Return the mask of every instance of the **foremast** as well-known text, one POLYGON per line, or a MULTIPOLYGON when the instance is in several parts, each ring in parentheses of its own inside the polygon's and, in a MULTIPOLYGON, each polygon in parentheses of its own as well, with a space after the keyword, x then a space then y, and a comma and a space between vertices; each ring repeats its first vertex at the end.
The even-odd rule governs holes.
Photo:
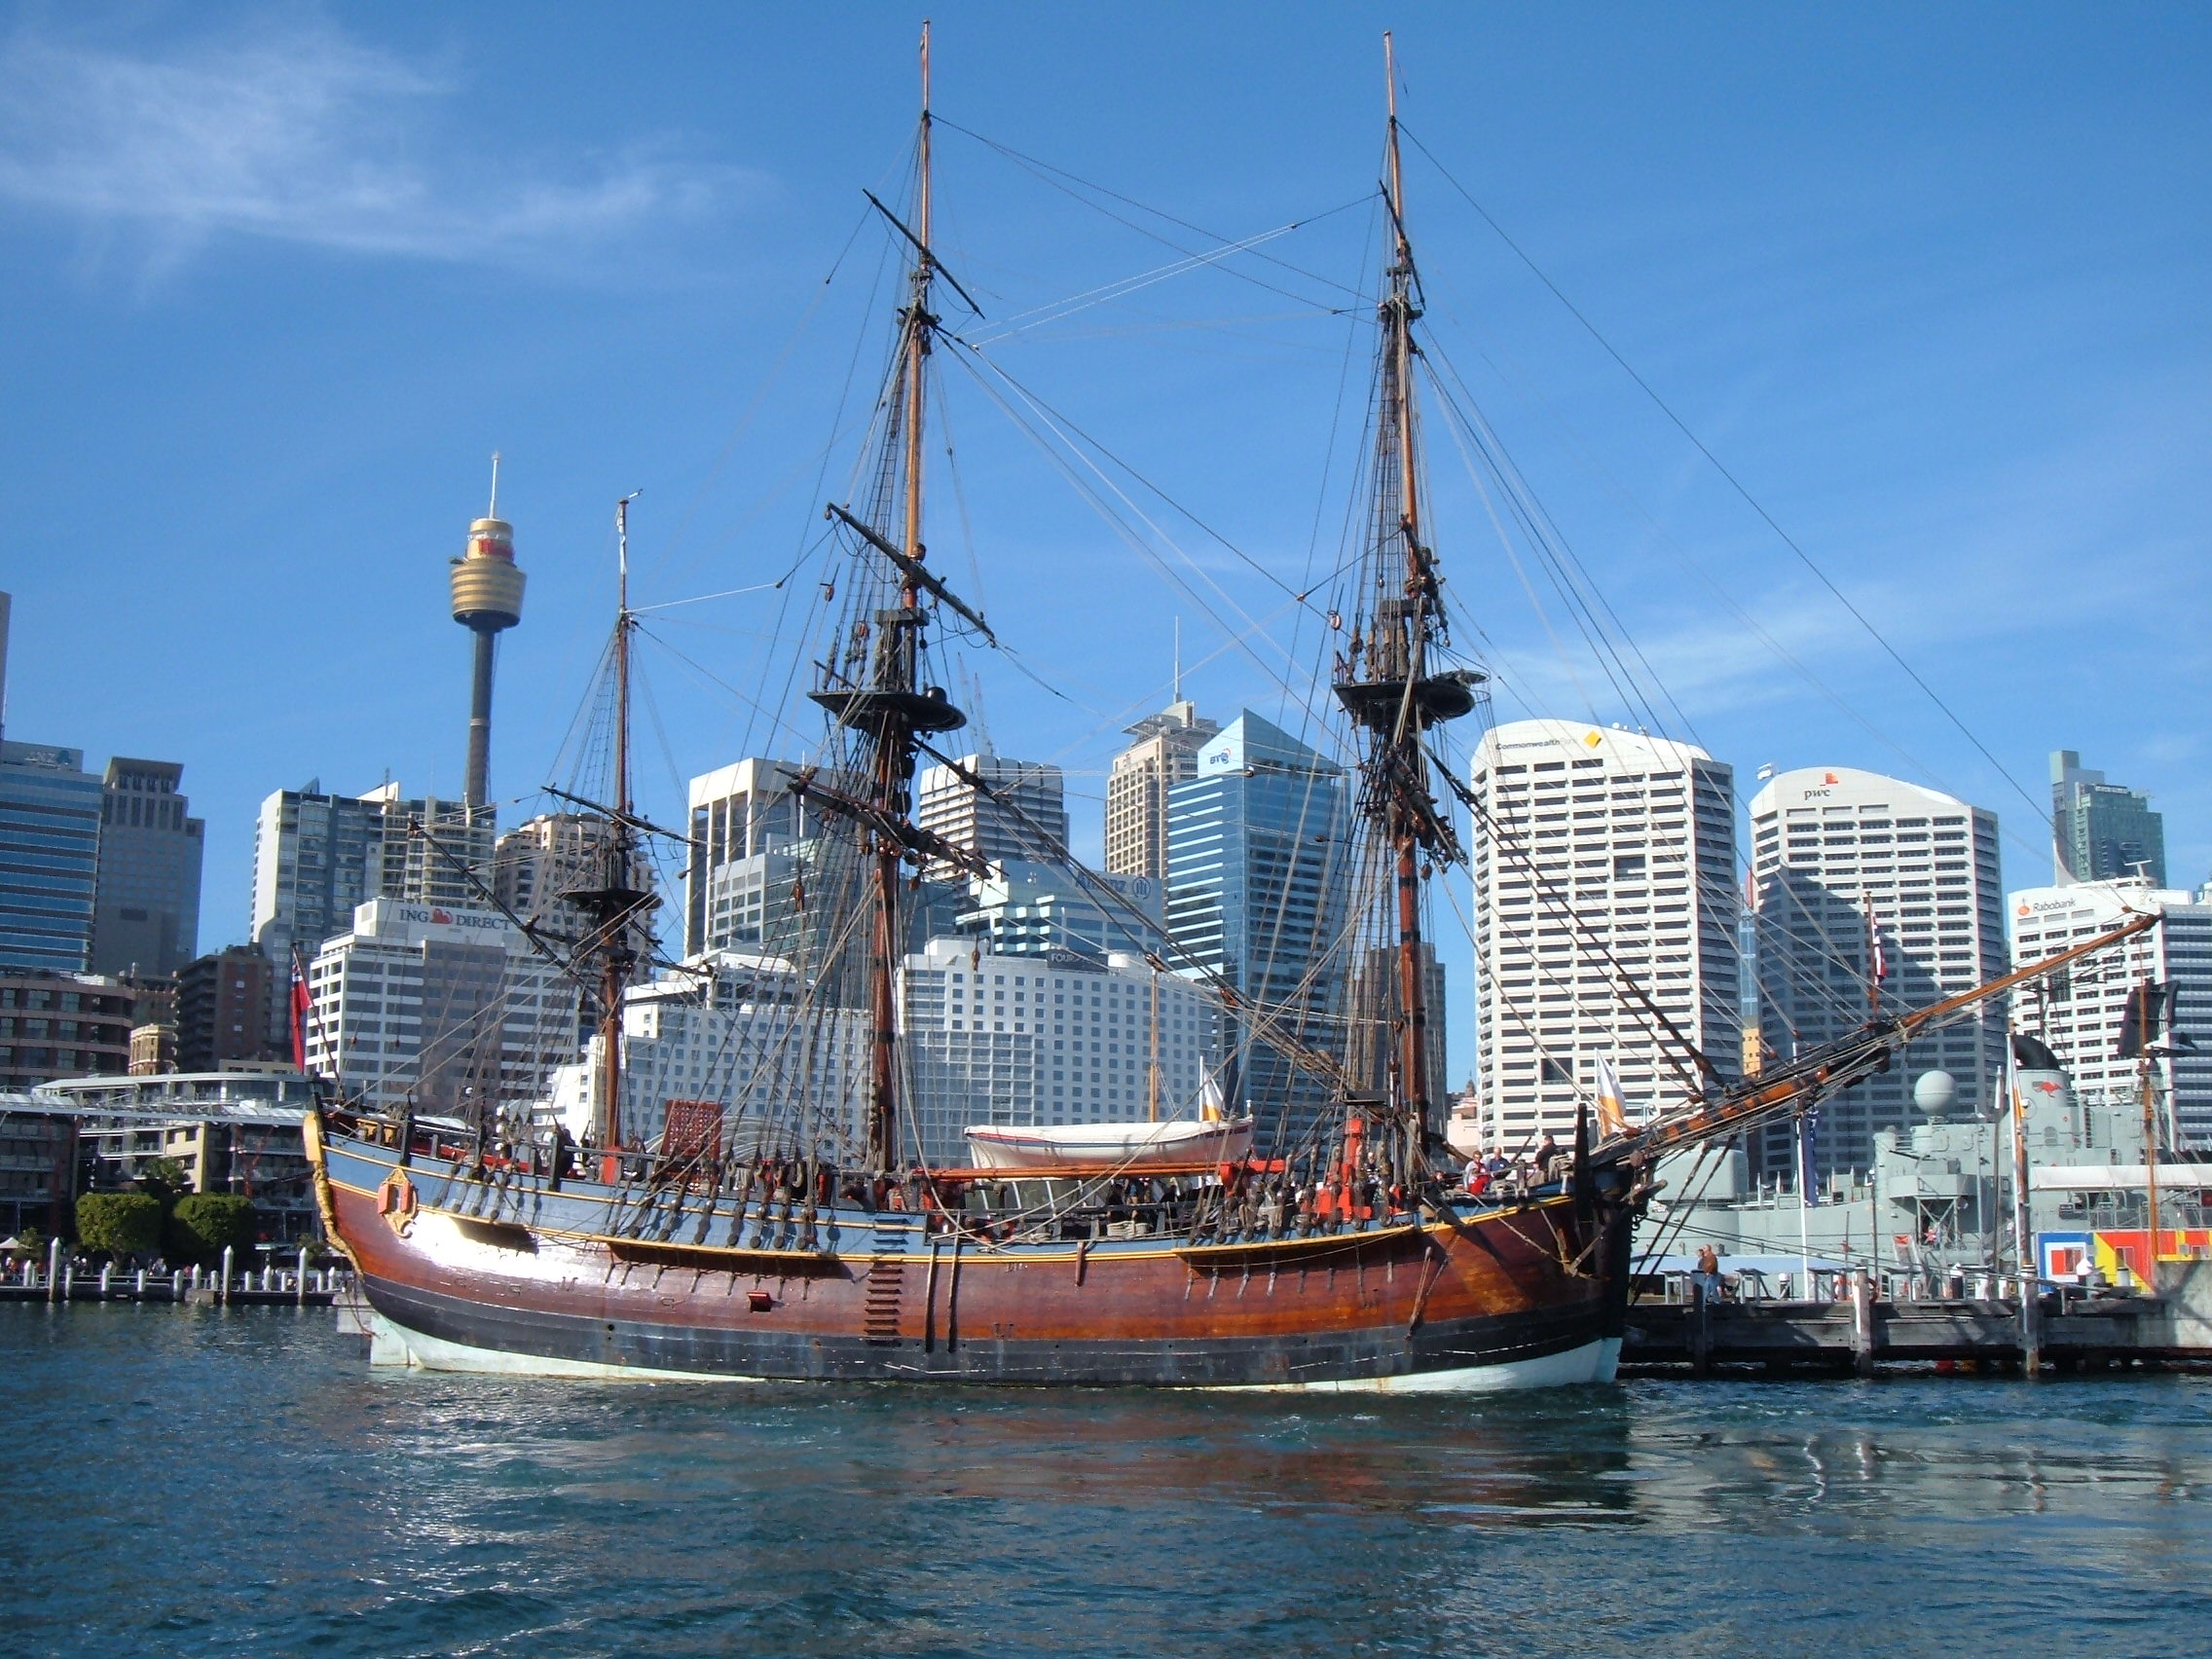
MULTIPOLYGON (((940 687, 923 683, 925 597, 946 605, 981 627, 981 619, 952 596, 925 566, 923 449, 928 365, 938 318, 931 307, 939 268, 933 250, 929 30, 924 22, 919 53, 921 93, 914 223, 909 227, 876 203, 911 246, 915 256, 899 322, 876 498, 867 520, 832 503, 826 509, 888 566, 898 579, 888 603, 853 618, 844 635, 848 644, 869 641, 859 675, 847 672, 834 645, 823 662, 821 683, 810 695, 857 737, 861 751, 853 793, 806 780, 798 788, 856 824, 864 858, 867 946, 865 998, 869 1031, 866 1137, 867 1165, 880 1175, 899 1168, 900 1090, 896 973, 904 940, 900 906, 902 860, 950 852, 912 824, 912 782, 922 740, 966 723, 940 687)), ((882 592, 877 583, 862 582, 861 593, 882 592)))
POLYGON ((1427 960, 1423 938, 1421 881, 1428 868, 1459 858, 1458 845, 1430 790, 1424 732, 1472 711, 1481 675, 1461 668, 1438 671, 1434 659, 1447 641, 1434 551, 1425 543, 1414 373, 1419 283, 1405 221, 1392 42, 1385 32, 1387 266, 1379 318, 1371 524, 1354 596, 1349 645, 1338 660, 1335 692, 1363 736, 1361 812, 1388 862, 1386 975, 1361 975, 1362 980, 1387 979, 1385 1123, 1393 1131, 1387 1156, 1393 1177, 1412 1186, 1427 1177, 1427 1149, 1439 1124, 1442 1079, 1430 1075, 1427 960))

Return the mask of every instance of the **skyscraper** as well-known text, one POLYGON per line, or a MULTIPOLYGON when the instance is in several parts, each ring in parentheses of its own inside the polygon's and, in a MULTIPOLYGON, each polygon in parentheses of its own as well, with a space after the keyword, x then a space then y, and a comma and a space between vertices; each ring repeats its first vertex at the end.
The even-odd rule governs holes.
POLYGON ((790 791, 799 766, 756 756, 692 778, 688 788, 690 850, 685 881, 684 954, 689 957, 723 949, 788 951, 794 883, 802 885, 819 850, 822 826, 812 804, 790 791))
MULTIPOLYGON (((1898 1009, 1932 1002, 2004 973, 2006 960, 1996 816, 1945 794, 1878 774, 1840 767, 1800 769, 1774 776, 1751 802, 1758 929, 1758 969, 1763 1041, 1781 1058, 1862 1029, 1879 1004, 1898 1009)), ((1987 1013, 1917 1042, 1896 1057, 1889 1072, 1862 1082, 1821 1108, 1816 1167, 1826 1172, 1869 1167, 1877 1130, 1905 1130, 1913 1121, 1912 1084, 1922 1072, 1939 1068, 1954 1076, 1960 1113, 1986 1109, 2005 1065, 2003 1017, 1987 1013)), ((1771 1134, 1755 1157, 1767 1172, 1788 1173, 1793 1160, 1787 1130, 1771 1134)))
POLYGON ((2050 756, 2055 879, 2059 884, 2128 878, 2142 879, 2155 889, 2162 889, 2166 882, 2162 815, 2151 809, 2148 794, 2106 782, 2104 772, 2081 768, 2079 752, 2059 751, 2050 756))
POLYGON ((1065 865, 1008 859, 999 862, 988 876, 971 877, 954 926, 962 937, 980 940, 984 949, 1000 955, 1043 956, 1055 952, 1072 952, 1101 963, 1112 953, 1139 955, 1158 952, 1163 941, 1161 883, 1145 876, 1081 874, 1065 865))
POLYGON ((1270 1014, 1235 1019, 1223 1040, 1233 1058, 1226 1093, 1234 1108, 1254 1110, 1259 1148, 1295 1148, 1329 1105, 1329 1088, 1260 1034, 1270 1027, 1306 1048, 1337 1052, 1343 1048, 1335 1024, 1345 962, 1343 935, 1351 871, 1343 768, 1260 716, 1246 711, 1200 749, 1195 776, 1167 791, 1168 838, 1167 925, 1177 970, 1206 972, 1270 1014))
POLYGON ((2011 1026, 2045 1041, 2072 1076, 2078 1099, 2091 1106, 2138 1108, 2137 1061, 2117 1055, 2118 1041, 2129 990, 2147 978, 2177 987, 2173 1025, 2191 1044, 2154 1061, 2154 1080, 2176 1135, 2166 1144, 2201 1147, 2212 1142, 2212 906, 2187 894, 2129 879, 2067 884, 2013 892, 2009 897, 2014 965, 2026 965, 2117 925, 2131 915, 2157 911, 2163 922, 2116 949, 2027 986, 2013 998, 2011 1026))
MULTIPOLYGON (((80 972, 88 968, 95 895, 101 802, 101 781, 84 772, 82 750, 0 740, 0 968, 80 972)), ((10 596, 0 592, 0 717, 5 711, 10 596)))
POLYGON ((350 929, 356 906, 377 896, 424 903, 470 906, 480 902, 463 870, 483 876, 491 866, 497 832, 492 809, 427 797, 403 799, 395 783, 357 797, 324 793, 313 779, 302 791, 278 791, 264 800, 256 830, 251 940, 279 961, 296 945, 307 958, 325 940, 350 929))
POLYGON ((116 757, 109 761, 104 782, 92 955, 94 973, 167 976, 196 955, 203 844, 203 823, 189 816, 189 802, 178 791, 182 768, 178 763, 116 757))
POLYGON ((1167 869, 1167 793, 1173 786, 1196 777, 1198 750, 1220 729, 1217 722, 1199 718, 1192 702, 1178 698, 1162 711, 1125 729, 1136 741, 1114 756, 1108 782, 1105 830, 1105 867, 1108 872, 1164 880, 1167 869))
POLYGON ((82 973, 89 965, 98 868, 98 846, 103 791, 100 779, 83 770, 81 750, 0 740, 0 967, 82 973))
POLYGON ((1580 1104, 1594 1108, 1600 1062, 1613 1066, 1632 1116, 1694 1094, 1698 1075, 1645 1006, 1644 998, 1725 1074, 1735 1071, 1740 1017, 1733 770, 1693 746, 1625 730, 1540 719, 1503 724, 1486 734, 1471 762, 1471 783, 1480 808, 1471 837, 1478 1043, 1477 1120, 1483 1146, 1514 1154, 1547 1135, 1569 1139, 1580 1104))
MULTIPOLYGON (((959 757, 959 765, 991 787, 992 794, 983 794, 946 765, 924 767, 918 779, 916 822, 921 828, 991 861, 1021 859, 1050 862, 1064 858, 1069 831, 1062 774, 1058 766, 1006 758, 987 751, 959 757)), ((930 866, 928 873, 942 880, 955 872, 941 866, 930 866)))

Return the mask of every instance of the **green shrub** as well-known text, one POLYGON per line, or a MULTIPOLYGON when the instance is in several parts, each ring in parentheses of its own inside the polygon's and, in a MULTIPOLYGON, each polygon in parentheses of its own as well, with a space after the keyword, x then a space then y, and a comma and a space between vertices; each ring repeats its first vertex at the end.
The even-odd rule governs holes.
POLYGON ((120 1267, 133 1256, 159 1248, 163 1235, 163 1205, 157 1198, 143 1193, 89 1193, 76 1199, 75 1214, 79 1244, 88 1252, 108 1255, 120 1267))
POLYGON ((256 1236, 256 1220, 252 1204, 241 1197, 214 1194, 188 1194, 175 1201, 165 1235, 165 1250, 172 1262, 218 1265, 225 1247, 234 1246, 241 1259, 250 1255, 256 1236))

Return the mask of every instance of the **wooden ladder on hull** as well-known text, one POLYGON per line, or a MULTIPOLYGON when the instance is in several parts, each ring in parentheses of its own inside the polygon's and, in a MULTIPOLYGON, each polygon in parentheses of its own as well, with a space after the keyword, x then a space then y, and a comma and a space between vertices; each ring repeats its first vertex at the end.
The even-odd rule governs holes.
POLYGON ((864 1337, 869 1346, 899 1346, 904 1265, 890 1254, 903 1245, 903 1231, 877 1229, 865 1285, 864 1337))

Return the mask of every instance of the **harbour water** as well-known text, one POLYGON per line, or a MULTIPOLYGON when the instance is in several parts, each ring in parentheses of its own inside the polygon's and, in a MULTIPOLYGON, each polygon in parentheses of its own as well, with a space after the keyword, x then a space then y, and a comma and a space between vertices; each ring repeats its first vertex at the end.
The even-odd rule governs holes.
POLYGON ((2212 1646, 2212 1377, 2149 1376, 2056 1382, 1900 1376, 1876 1382, 1654 1382, 1490 1400, 565 1383, 370 1372, 326 1309, 0 1306, 0 1422, 7 1438, 10 1565, 0 1653, 19 1655, 1591 1655, 2205 1654, 2212 1646))

